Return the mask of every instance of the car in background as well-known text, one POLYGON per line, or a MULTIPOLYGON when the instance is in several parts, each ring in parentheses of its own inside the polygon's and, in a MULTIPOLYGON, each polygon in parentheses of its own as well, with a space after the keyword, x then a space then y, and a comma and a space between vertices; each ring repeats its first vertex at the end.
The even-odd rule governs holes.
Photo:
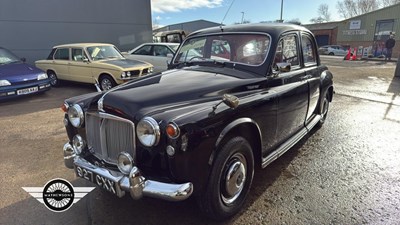
POLYGON ((318 50, 319 54, 326 55, 331 55, 342 56, 347 55, 348 51, 347 49, 342 46, 338 45, 328 45, 324 46, 321 46, 318 50))
POLYGON ((128 59, 141 60, 150 63, 154 66, 154 72, 159 72, 167 70, 167 66, 168 62, 172 59, 172 56, 180 45, 177 43, 145 43, 129 51, 121 53, 128 59), (170 53, 171 57, 167 57, 170 53))
POLYGON ((26 63, 24 58, 21 59, 7 49, 0 47, 0 100, 7 99, 24 95, 39 93, 45 92, 51 88, 50 81, 46 73, 39 69, 33 66, 26 63))
POLYGON ((78 177, 85 179, 116 196, 122 197, 128 194, 135 200, 145 196, 174 201, 182 201, 192 196, 197 198, 200 210, 207 216, 216 220, 227 219, 245 208, 246 197, 250 191, 255 169, 267 166, 309 134, 313 134, 313 128, 322 126, 326 120, 333 95, 333 76, 326 66, 321 64, 314 35, 304 27, 281 23, 261 23, 217 27, 200 30, 190 34, 180 46, 170 63, 170 70, 143 77, 103 93, 97 92, 67 99, 63 104, 64 122, 68 139, 63 148, 65 166, 73 170, 78 177))
POLYGON ((75 44, 67 44, 54 47, 46 60, 40 60, 35 62, 36 66, 46 72, 50 79, 52 86, 59 86, 59 80, 64 80, 95 84, 99 81, 99 85, 102 90, 108 90, 117 85, 136 78, 153 73, 153 65, 142 61, 126 59, 114 45, 101 43, 77 43, 75 44))

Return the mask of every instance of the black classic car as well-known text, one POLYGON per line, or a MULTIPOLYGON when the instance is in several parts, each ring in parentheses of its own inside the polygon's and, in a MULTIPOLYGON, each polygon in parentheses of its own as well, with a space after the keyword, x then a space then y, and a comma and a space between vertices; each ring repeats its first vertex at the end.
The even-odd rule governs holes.
POLYGON ((75 170, 76 175, 94 183, 119 197, 129 193, 134 200, 146 196, 175 201, 184 200, 193 195, 197 197, 200 209, 208 216, 218 220, 227 218, 238 212, 243 205, 252 183, 255 167, 265 167, 287 151, 315 127, 322 126, 327 116, 328 108, 334 94, 332 75, 326 66, 321 65, 314 36, 311 32, 300 26, 285 24, 252 24, 216 27, 202 30, 193 33, 182 43, 171 62, 167 71, 147 76, 121 85, 105 92, 88 94, 66 100, 62 108, 66 112, 64 122, 69 139, 64 148, 64 160, 67 167, 75 170))

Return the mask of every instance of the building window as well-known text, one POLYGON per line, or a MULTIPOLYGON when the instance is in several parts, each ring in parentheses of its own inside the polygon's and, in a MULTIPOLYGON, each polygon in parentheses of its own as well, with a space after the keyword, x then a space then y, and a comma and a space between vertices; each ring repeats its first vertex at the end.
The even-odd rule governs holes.
POLYGON ((374 48, 373 46, 374 52, 374 56, 377 57, 383 55, 385 52, 385 42, 389 37, 394 27, 394 20, 392 19, 390 20, 379 20, 376 22, 376 26, 374 38, 374 48))

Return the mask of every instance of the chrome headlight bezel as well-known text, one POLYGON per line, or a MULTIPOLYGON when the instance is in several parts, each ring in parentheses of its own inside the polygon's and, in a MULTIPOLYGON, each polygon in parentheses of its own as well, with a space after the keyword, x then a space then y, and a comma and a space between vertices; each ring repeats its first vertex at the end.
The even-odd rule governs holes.
POLYGON ((48 79, 48 75, 46 73, 42 73, 37 76, 37 80, 43 80, 48 79))
POLYGON ((156 146, 158 143, 160 139, 160 128, 156 120, 150 117, 144 117, 143 119, 139 121, 136 127, 136 134, 138 139, 141 143, 142 144, 147 147, 156 146))
POLYGON ((80 105, 76 104, 74 104, 68 108, 68 118, 70 122, 74 127, 79 128, 83 125, 84 121, 84 114, 83 110, 80 105))

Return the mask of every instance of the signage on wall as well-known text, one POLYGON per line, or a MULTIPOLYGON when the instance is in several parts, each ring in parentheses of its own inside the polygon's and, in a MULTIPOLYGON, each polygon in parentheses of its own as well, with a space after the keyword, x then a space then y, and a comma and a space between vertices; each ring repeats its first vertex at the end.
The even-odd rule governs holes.
POLYGON ((343 35, 353 36, 354 35, 365 35, 367 34, 367 30, 344 30, 343 33, 343 35))
POLYGON ((350 25, 349 29, 352 30, 357 30, 361 29, 361 20, 352 20, 350 21, 350 25))

